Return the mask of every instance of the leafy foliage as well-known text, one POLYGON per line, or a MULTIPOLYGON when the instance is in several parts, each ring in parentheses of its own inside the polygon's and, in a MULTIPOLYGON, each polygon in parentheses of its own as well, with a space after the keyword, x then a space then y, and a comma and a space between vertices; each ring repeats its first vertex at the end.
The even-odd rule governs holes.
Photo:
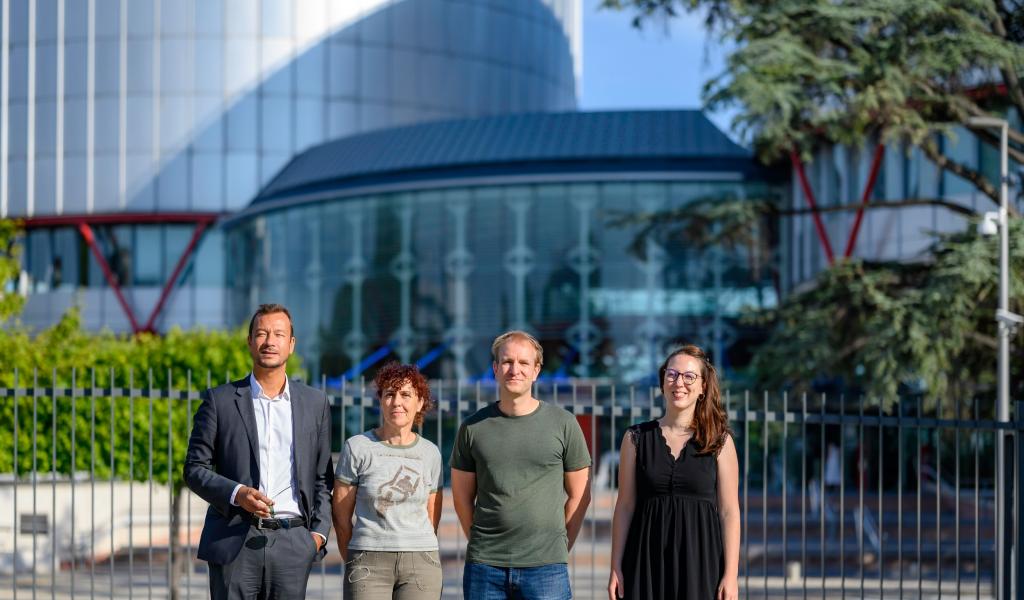
POLYGON ((6 219, 0 219, 0 324, 19 312, 24 302, 23 297, 17 293, 16 287, 20 269, 20 246, 16 243, 20 232, 20 225, 17 221, 6 219))
MULTIPOLYGON (((188 400, 168 397, 160 390, 195 390, 245 375, 252 366, 245 341, 246 331, 171 330, 165 335, 119 336, 109 332, 92 333, 82 330, 78 311, 73 309, 53 326, 34 336, 21 327, 0 328, 0 344, 8 350, 0 376, 0 387, 69 387, 74 383, 77 388, 131 387, 141 391, 140 397, 111 399, 98 391, 95 398, 80 398, 20 397, 17 403, 18 473, 55 470, 60 473, 89 470, 94 458, 97 477, 149 481, 151 457, 153 480, 180 488, 182 467, 192 415, 188 400), (56 463, 51 465, 53 432, 57 432, 56 463), (35 464, 32 457, 33 436, 37 447, 35 464), (94 431, 96 446, 92 447, 89 435, 94 431), (150 434, 153 439, 153 454, 149 453, 150 434)), ((0 472, 13 472, 15 435, 14 402, 0 403, 0 472)), ((289 371, 297 372, 299 360, 293 355, 289 371)), ((191 401, 192 412, 198 408, 198 401, 191 401)))
MULTIPOLYGON (((860 147, 872 141, 917 148, 939 168, 958 176, 998 203, 997 184, 974 167, 944 154, 939 140, 976 116, 997 116, 1011 109, 1024 116, 1024 92, 1019 77, 1024 60, 1024 5, 1018 0, 777 0, 604 0, 603 7, 632 10, 637 26, 685 12, 703 11, 710 32, 724 39, 732 49, 724 73, 705 84, 704 99, 708 107, 738 106, 734 128, 753 144, 762 159, 771 161, 798 149, 806 161, 820 142, 860 147)), ((839 262, 789 297, 776 309, 748 317, 771 330, 768 341, 757 350, 753 364, 761 384, 805 391, 831 382, 892 401, 899 391, 920 391, 933 402, 944 395, 990 394, 995 380, 997 261, 997 241, 971 232, 936 237, 932 249, 918 261, 902 263, 839 262)), ((763 218, 733 211, 716 218, 737 237, 763 218)), ((869 211, 924 204, 941 205, 963 214, 967 209, 940 199, 911 198, 867 206, 869 211)), ((662 231, 686 232, 699 223, 690 215, 675 215, 675 223, 660 225, 662 231)), ((1024 134, 1010 130, 1010 158, 1024 165, 1024 134)), ((1024 253, 1011 256, 1011 281, 1020 282, 1024 273, 1024 253)), ((1012 220, 1010 248, 1024 248, 1024 226, 1012 220)), ((1018 283, 1011 291, 1011 309, 1020 313, 1024 291, 1018 283)), ((988 131, 974 131, 983 143, 996 147, 998 139, 988 131)), ((801 211, 778 211, 780 217, 801 211)), ((647 235, 660 235, 655 227, 647 235)))
MULTIPOLYGON (((992 390, 995 380, 996 325, 994 320, 998 288, 998 239, 978 236, 973 229, 962 234, 938 236, 925 263, 869 263, 855 260, 842 262, 820 274, 811 287, 792 294, 779 308, 749 317, 772 327, 772 332, 755 357, 754 366, 760 381, 769 386, 808 391, 823 374, 886 401, 894 400, 901 389, 921 391, 933 402, 940 396, 966 397, 992 390)), ((1022 311, 1024 299, 1024 255, 1011 256, 1011 310, 1022 311)), ((1014 219, 1011 228, 1011 246, 1024 247, 1024 225, 1014 219)))
MULTIPOLYGON (((604 7, 634 9, 638 25, 655 18, 670 18, 682 11, 705 10, 711 29, 736 48, 727 58, 726 71, 706 84, 703 98, 710 109, 734 104, 740 108, 733 127, 754 144, 762 158, 772 161, 796 148, 807 154, 821 141, 859 146, 871 139, 915 146, 940 168, 962 177, 994 201, 998 201, 998 188, 977 170, 942 153, 937 138, 952 135, 952 125, 990 113, 982 101, 997 84, 1006 87, 1006 100, 1024 115, 1024 93, 1018 77, 1024 61, 1024 47, 1018 43, 1023 18, 1016 2, 985 0, 839 0, 781 0, 769 2, 750 0, 605 0, 604 7)), ((980 138, 991 145, 998 143, 992 134, 980 131, 980 138)), ((1024 162, 1024 152, 1011 148, 1015 161, 1024 162)), ((1014 132, 1010 135, 1020 144, 1024 137, 1014 132)))

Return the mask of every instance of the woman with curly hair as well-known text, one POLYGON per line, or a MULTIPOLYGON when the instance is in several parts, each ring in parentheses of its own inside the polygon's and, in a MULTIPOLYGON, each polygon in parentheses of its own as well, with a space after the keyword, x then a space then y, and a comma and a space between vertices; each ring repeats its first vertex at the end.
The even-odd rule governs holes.
POLYGON ((412 428, 422 425, 425 414, 434 407, 426 380, 415 366, 389 363, 377 372, 374 382, 380 406, 381 421, 378 427, 349 438, 345 443, 337 466, 333 502, 333 518, 339 550, 346 565, 343 587, 345 598, 360 600, 396 599, 435 600, 441 596, 442 574, 436 534, 441 515, 442 499, 442 464, 439 450, 434 444, 415 433, 412 428))
POLYGON ((735 600, 738 596, 738 573, 740 530, 738 491, 738 459, 721 399, 717 373, 701 348, 690 345, 673 351, 659 369, 660 384, 666 407, 662 418, 630 427, 624 435, 620 449, 619 488, 612 524, 612 563, 608 589, 609 600, 667 598, 690 600, 735 600))

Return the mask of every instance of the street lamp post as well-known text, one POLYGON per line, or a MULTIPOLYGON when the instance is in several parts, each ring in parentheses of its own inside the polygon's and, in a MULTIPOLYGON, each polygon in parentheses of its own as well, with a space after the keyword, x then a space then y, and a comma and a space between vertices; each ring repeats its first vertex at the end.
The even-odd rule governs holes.
MULTIPOLYGON (((1000 134, 1000 205, 998 215, 1000 240, 999 263, 999 296, 996 317, 998 332, 998 389, 996 419, 1001 422, 1009 421, 1009 351, 1010 339, 1016 329, 1024 320, 1021 316, 1009 310, 1009 261, 1008 196, 1009 177, 1008 168, 1008 122, 1004 119, 985 117, 973 117, 967 123, 973 128, 998 129, 1000 134)), ((1009 598, 1012 586, 1008 579, 1010 558, 1007 549, 1007 539, 1010 534, 1007 520, 1007 494, 1009 483, 1006 471, 1006 436, 1004 430, 996 430, 996 511, 995 520, 996 542, 996 572, 995 583, 996 599, 1009 598)))

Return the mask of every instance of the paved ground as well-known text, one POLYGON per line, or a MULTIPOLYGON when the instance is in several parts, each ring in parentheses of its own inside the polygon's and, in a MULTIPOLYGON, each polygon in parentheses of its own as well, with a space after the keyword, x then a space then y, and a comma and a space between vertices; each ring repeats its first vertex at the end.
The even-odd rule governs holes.
MULTIPOLYGON (((30 599, 34 600, 84 598, 148 600, 167 598, 166 580, 154 578, 152 587, 145 572, 131 579, 125 573, 115 573, 113 595, 109 573, 98 574, 93 580, 87 572, 75 574, 73 589, 70 573, 63 572, 54 580, 46 576, 37 576, 34 589, 31 577, 19 577, 16 591, 10 577, 0 579, 0 600, 30 599)), ((806 598, 817 600, 839 598, 842 594, 839 578, 826 578, 824 595, 820 578, 785 582, 781 578, 751 579, 749 593, 744 593, 745 580, 741 577, 740 597, 754 599, 804 599, 804 585, 808 588, 806 598)), ((886 580, 881 595, 878 588, 878 581, 866 582, 864 596, 860 595, 860 580, 847 579, 845 597, 870 599, 887 598, 925 599, 940 598, 940 593, 934 582, 924 582, 922 591, 918 592, 916 581, 906 582, 901 595, 898 580, 886 580)), ((591 571, 588 565, 577 564, 573 583, 576 599, 601 600, 605 598, 606 570, 591 571)), ((306 597, 315 600, 342 600, 341 574, 328 572, 313 572, 306 597)), ((941 597, 969 599, 993 597, 991 587, 983 583, 978 597, 972 582, 963 582, 959 596, 954 581, 942 585, 941 597)), ((190 586, 182 582, 182 598, 205 599, 207 594, 205 573, 197 571, 190 575, 190 586)), ((458 565, 447 563, 444 598, 461 598, 458 565)))
MULTIPOLYGON (((93 577, 89 568, 80 566, 74 573, 64 569, 54 579, 45 573, 46 564, 34 579, 27 572, 19 575, 16 584, 9 575, 0 577, 0 600, 32 600, 87 598, 146 600, 167 598, 165 552, 155 552, 151 578, 146 549, 136 546, 133 573, 129 573, 127 555, 119 554, 115 561, 113 583, 107 562, 96 565, 93 577)), ((610 545, 609 528, 614 496, 609 492, 598 491, 571 561, 572 584, 577 599, 605 600, 610 545)), ((877 576, 864 582, 863 597, 859 577, 847 577, 845 584, 845 598, 992 598, 991 586, 984 582, 980 587, 980 595, 976 594, 973 578, 963 580, 958 597, 955 579, 946 576, 940 591, 935 582, 924 581, 919 592, 916 576, 903 582, 902 594, 898 579, 886 578, 880 594, 877 576)), ((821 578, 794 578, 787 581, 780 577, 753 577, 748 580, 740 576, 740 597, 754 599, 830 599, 843 597, 842 580, 837 577, 826 577, 823 594, 821 578)), ((461 568, 464 560, 465 540, 460 531, 450 499, 446 493, 443 517, 439 532, 445 575, 445 598, 461 598, 461 568)), ((342 600, 342 565, 333 538, 329 543, 329 553, 324 562, 315 567, 310 579, 307 598, 342 600)), ((181 582, 182 599, 202 599, 207 597, 207 577, 204 563, 196 562, 192 571, 181 582)), ((198 527, 194 532, 194 541, 198 540, 198 527)), ((904 573, 916 573, 911 566, 904 573)))

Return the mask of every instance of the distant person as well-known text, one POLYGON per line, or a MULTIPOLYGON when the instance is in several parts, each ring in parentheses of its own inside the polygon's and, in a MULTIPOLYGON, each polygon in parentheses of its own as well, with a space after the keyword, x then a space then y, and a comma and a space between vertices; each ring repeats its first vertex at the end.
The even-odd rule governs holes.
POLYGON ((351 600, 437 600, 441 594, 443 577, 436 534, 442 511, 442 461, 438 447, 414 432, 412 428, 422 425, 425 415, 434 407, 427 381, 415 366, 391 363, 378 370, 374 382, 380 406, 381 421, 379 426, 349 438, 343 447, 336 472, 333 502, 333 516, 339 551, 345 561, 344 598, 351 600))
POLYGON ((333 473, 330 451, 330 413, 325 394, 286 377, 285 365, 296 344, 290 314, 282 304, 264 304, 254 313, 249 326, 248 345, 253 361, 252 372, 245 378, 204 391, 202 403, 195 416, 184 465, 184 479, 190 489, 210 504, 198 548, 198 557, 209 562, 211 596, 215 600, 253 598, 303 599, 312 564, 323 557, 329 532, 333 473))
POLYGON ((611 570, 608 588, 609 599, 651 600, 656 599, 707 600, 735 600, 738 596, 738 572, 740 533, 740 518, 738 494, 738 460, 720 395, 717 373, 701 349, 691 345, 672 352, 659 369, 659 379, 665 402, 665 414, 662 418, 630 427, 623 437, 620 453, 619 490, 613 515, 611 570))
POLYGON ((825 464, 824 480, 827 492, 831 494, 838 494, 842 483, 841 468, 841 453, 839 447, 833 443, 828 443, 825 464))
POLYGON ((827 447, 823 478, 825 486, 825 495, 823 505, 827 522, 830 528, 834 528, 842 517, 840 512, 842 481, 842 454, 838 445, 830 442, 827 447))
POLYGON ((511 331, 498 336, 492 344, 493 370, 498 387, 499 401, 476 412, 460 425, 451 457, 453 499, 458 519, 469 541, 463 579, 464 598, 486 600, 499 599, 564 600, 572 597, 567 565, 569 552, 579 532, 590 499, 588 487, 590 458, 580 425, 569 411, 532 397, 532 386, 542 369, 543 351, 536 339, 522 331, 511 331))

